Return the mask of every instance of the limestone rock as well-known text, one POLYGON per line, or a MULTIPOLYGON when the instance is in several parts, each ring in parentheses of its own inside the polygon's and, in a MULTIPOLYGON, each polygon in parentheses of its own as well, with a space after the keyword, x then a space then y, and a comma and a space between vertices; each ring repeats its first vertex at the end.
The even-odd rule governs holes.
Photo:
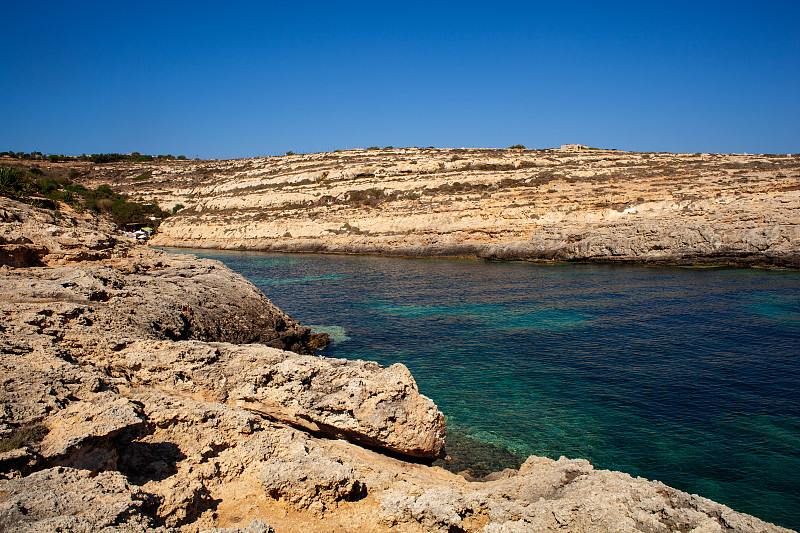
POLYGON ((10 533, 34 532, 47 533, 54 531, 139 533, 158 531, 166 533, 168 529, 156 527, 144 510, 155 503, 149 495, 128 483, 119 472, 103 472, 95 476, 90 471, 61 467, 39 471, 22 479, 0 481, 0 530, 10 533))
POLYGON ((274 533, 274 529, 262 520, 256 519, 251 522, 247 528, 215 528, 204 531, 200 533, 274 533))
POLYGON ((39 453, 46 459, 81 469, 96 470, 115 469, 117 457, 108 440, 125 430, 134 429, 144 424, 141 405, 124 398, 116 398, 110 395, 104 395, 97 403, 83 402, 72 403, 65 409, 50 417, 46 422, 49 432, 39 446, 39 453))
POLYGON ((390 525, 396 525, 413 520, 420 523, 427 531, 445 531, 462 530, 462 517, 466 514, 467 506, 463 499, 463 495, 456 490, 442 487, 436 487, 427 490, 417 498, 394 491, 388 491, 381 502, 381 519, 390 525))
POLYGON ((634 153, 609 150, 566 152, 556 150, 404 149, 387 151, 351 151, 243 160, 133 164, 98 169, 89 186, 107 182, 171 209, 177 202, 189 207, 163 222, 154 242, 170 246, 258 250, 386 254, 406 256, 468 256, 503 260, 636 262, 663 264, 725 264, 800 267, 800 186, 797 173, 800 155, 774 155, 634 153), (129 178, 148 171, 155 179, 132 182, 129 178))
POLYGON ((97 345, 124 343, 126 338, 194 339, 240 343, 256 342, 304 353, 313 353, 320 340, 312 338, 310 329, 302 326, 278 309, 254 286, 219 263, 189 256, 166 253, 133 244, 120 236, 109 226, 97 221, 55 219, 52 214, 0 197, 0 207, 14 215, 14 222, 0 224, 0 239, 26 240, 49 251, 41 259, 49 268, 9 269, 0 282, 0 313, 16 313, 30 309, 34 316, 19 326, 57 336, 67 322, 72 320, 70 334, 94 337, 97 345), (101 250, 106 256, 77 264, 64 263, 64 254, 93 253, 101 250), (54 306, 52 311, 42 311, 42 306, 54 306))
POLYGON ((41 462, 40 456, 33 451, 31 447, 26 445, 0 453, 0 479, 5 478, 16 478, 28 473, 41 462))
POLYGON ((383 448, 406 455, 424 458, 436 458, 442 453, 444 445, 444 417, 430 399, 420 394, 415 381, 406 367, 398 363, 386 369, 375 363, 299 355, 258 345, 210 344, 187 341, 183 342, 136 342, 118 353, 108 368, 114 375, 125 376, 137 385, 168 386, 172 389, 194 394, 201 392, 205 395, 311 431, 383 448))
POLYGON ((265 463, 260 475, 261 483, 270 496, 277 499, 282 498, 299 508, 308 508, 312 506, 319 513, 340 501, 351 501, 366 496, 366 488, 362 479, 350 465, 322 457, 313 457, 304 451, 288 457, 272 458, 265 463))
POLYGON ((410 492, 387 491, 381 502, 381 519, 389 524, 418 523, 427 530, 449 531, 463 526, 464 521, 473 516, 485 514, 489 521, 479 529, 485 533, 513 533, 525 531, 557 532, 566 531, 580 533, 612 531, 648 531, 662 533, 677 531, 736 531, 742 533, 787 532, 787 530, 734 511, 720 504, 670 488, 660 483, 632 477, 622 473, 596 470, 586 461, 561 458, 557 461, 531 456, 515 476, 496 481, 430 488, 419 494, 415 491, 410 492))
POLYGON ((444 417, 431 400, 420 394, 415 381, 406 367, 400 363, 384 368, 375 363, 322 358, 288 356, 286 352, 258 349, 248 346, 231 346, 230 361, 224 368, 228 400, 268 416, 332 436, 338 436, 415 457, 436 458, 442 453, 444 445, 444 417))

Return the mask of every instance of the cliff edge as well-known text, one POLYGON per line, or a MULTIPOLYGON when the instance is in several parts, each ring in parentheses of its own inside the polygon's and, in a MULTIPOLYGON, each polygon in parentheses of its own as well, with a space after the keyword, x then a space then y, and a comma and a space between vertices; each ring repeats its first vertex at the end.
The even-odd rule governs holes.
POLYGON ((93 185, 106 182, 134 197, 143 197, 178 213, 164 221, 154 242, 164 246, 422 256, 469 256, 501 260, 637 262, 644 263, 800 267, 800 154, 786 155, 631 153, 608 150, 403 149, 364 150, 223 161, 187 161, 109 164, 85 169, 83 176, 93 185))
POLYGON ((444 453, 444 418, 432 401, 421 394, 405 366, 314 357, 311 332, 280 311, 249 283, 217 262, 152 250, 117 235, 102 221, 65 210, 59 215, 0 198, 0 340, 2 379, 0 390, 0 531, 199 532, 250 533, 320 531, 415 532, 617 531, 772 532, 788 531, 711 501, 624 473, 596 470, 587 461, 531 457, 517 470, 507 470, 475 482, 427 464, 444 453))

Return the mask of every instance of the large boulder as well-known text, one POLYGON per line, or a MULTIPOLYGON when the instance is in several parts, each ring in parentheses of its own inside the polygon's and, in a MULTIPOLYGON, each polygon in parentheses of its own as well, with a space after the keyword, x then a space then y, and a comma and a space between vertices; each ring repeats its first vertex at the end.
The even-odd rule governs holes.
POLYGON ((108 370, 115 376, 127 376, 136 385, 163 386, 190 394, 198 393, 313 432, 381 448, 411 457, 434 459, 443 453, 445 428, 444 417, 432 401, 420 393, 413 377, 404 365, 398 364, 385 368, 376 363, 299 355, 259 345, 236 345, 221 343, 139 341, 118 352, 108 370))

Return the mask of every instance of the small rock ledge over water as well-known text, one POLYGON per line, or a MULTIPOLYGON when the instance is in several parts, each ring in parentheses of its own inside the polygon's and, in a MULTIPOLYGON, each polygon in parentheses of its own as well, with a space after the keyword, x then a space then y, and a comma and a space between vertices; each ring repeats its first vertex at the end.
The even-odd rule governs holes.
POLYGON ((274 306, 254 286, 219 263, 183 255, 171 255, 128 242, 102 221, 66 211, 59 216, 0 198, 0 370, 0 531, 239 532, 248 533, 318 531, 417 532, 615 531, 774 532, 788 531, 697 496, 623 473, 597 470, 584 460, 530 458, 517 470, 507 470, 476 482, 426 464, 443 454, 444 419, 432 401, 421 394, 405 366, 314 357, 312 347, 321 341, 274 306))

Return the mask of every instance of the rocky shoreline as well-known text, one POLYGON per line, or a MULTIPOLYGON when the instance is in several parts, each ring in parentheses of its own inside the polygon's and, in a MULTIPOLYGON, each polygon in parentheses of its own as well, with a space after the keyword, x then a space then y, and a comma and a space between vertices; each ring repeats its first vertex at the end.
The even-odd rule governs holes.
POLYGON ((393 255, 415 257, 475 257, 499 260, 620 262, 684 265, 726 265, 800 268, 800 154, 788 155, 630 153, 607 150, 404 149, 364 150, 223 161, 182 161, 99 165, 82 169, 82 180, 93 186, 105 183, 131 196, 157 202, 164 209, 178 208, 177 214, 164 221, 154 242, 163 246, 273 251, 393 255))
POLYGON ((428 464, 444 454, 445 420, 432 401, 420 393, 411 374, 401 363, 385 368, 371 362, 339 360, 312 355, 325 341, 279 310, 251 284, 216 261, 162 252, 130 242, 102 220, 65 209, 58 215, 0 197, 0 343, 3 378, 0 393, 0 531, 87 531, 278 532, 325 531, 410 532, 624 531, 765 532, 788 531, 706 499, 623 473, 598 470, 582 459, 529 457, 521 467, 474 480, 428 464))

